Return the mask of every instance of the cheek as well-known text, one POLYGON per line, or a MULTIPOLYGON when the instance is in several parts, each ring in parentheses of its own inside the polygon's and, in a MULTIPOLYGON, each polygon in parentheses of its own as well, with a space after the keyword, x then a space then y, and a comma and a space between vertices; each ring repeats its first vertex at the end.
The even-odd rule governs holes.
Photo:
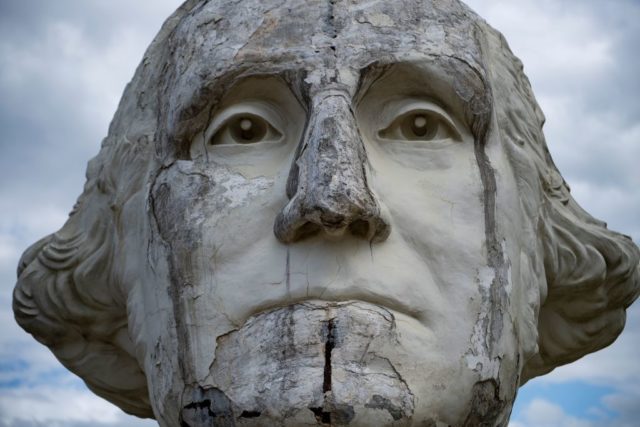
MULTIPOLYGON (((389 147, 372 145, 368 149, 371 166, 371 181, 375 191, 382 202, 390 210, 396 227, 413 229, 413 232, 443 230, 447 233, 458 230, 467 234, 474 229, 484 229, 483 187, 473 148, 473 141, 465 141, 460 143, 453 143, 439 148, 413 147, 402 144, 390 144, 389 147)), ((475 231, 472 236, 477 237, 475 231)))
POLYGON ((195 256, 206 257, 214 254, 231 257, 243 251, 258 239, 272 235, 273 221, 276 215, 278 207, 284 203, 284 179, 278 176, 271 177, 257 176, 249 179, 227 167, 210 165, 206 167, 190 161, 180 161, 158 177, 152 190, 152 206, 161 236, 165 242, 170 242, 173 252, 188 251, 190 260, 195 256))
POLYGON ((369 149, 372 170, 371 181, 377 196, 389 211, 392 224, 392 238, 386 243, 394 245, 394 253, 410 253, 427 267, 441 298, 439 306, 432 309, 440 318, 433 326, 442 346, 451 354, 463 354, 469 350, 469 343, 482 309, 482 287, 486 286, 487 262, 483 185, 471 141, 437 150, 413 150, 409 152, 388 152, 383 149, 369 149), (405 162, 411 157, 411 167, 405 162), (460 331, 452 335, 451 330, 460 331))
MULTIPOLYGON (((479 269, 486 265, 486 245, 482 183, 472 144, 465 143, 439 150, 422 150, 411 153, 413 157, 421 156, 426 159, 413 158, 413 165, 421 164, 420 168, 409 168, 397 160, 398 153, 387 154, 382 150, 371 150, 372 177, 371 182, 380 201, 390 212, 393 232, 403 245, 412 249, 415 254, 425 261, 451 298, 458 298, 458 290, 469 284, 476 284, 479 269), (439 166, 434 166, 432 157, 439 157, 439 166)), ((406 158, 409 153, 401 153, 406 158)))

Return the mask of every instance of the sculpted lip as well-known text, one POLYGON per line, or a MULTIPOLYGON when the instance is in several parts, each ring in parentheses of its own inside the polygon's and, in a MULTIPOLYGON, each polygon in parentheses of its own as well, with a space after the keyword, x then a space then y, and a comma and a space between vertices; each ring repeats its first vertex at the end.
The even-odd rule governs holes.
POLYGON ((333 304, 338 305, 351 302, 372 305, 387 310, 392 315, 399 313, 414 319, 422 323, 424 319, 423 312, 413 309, 406 304, 388 296, 381 296, 373 293, 367 294, 360 292, 344 292, 326 297, 311 295, 299 298, 283 299, 275 301, 271 301, 255 306, 245 317, 243 323, 249 318, 276 309, 284 307, 307 303, 322 304, 333 304))

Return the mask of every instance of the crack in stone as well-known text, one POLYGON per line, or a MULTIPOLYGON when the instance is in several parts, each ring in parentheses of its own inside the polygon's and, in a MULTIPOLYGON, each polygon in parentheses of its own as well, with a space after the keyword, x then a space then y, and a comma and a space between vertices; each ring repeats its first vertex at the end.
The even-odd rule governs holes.
POLYGON ((248 411, 246 410, 241 413, 240 418, 255 418, 260 417, 261 413, 260 411, 248 411))
POLYGON ((331 392, 332 387, 332 381, 331 360, 332 352, 335 346, 334 325, 334 319, 330 319, 327 323, 327 331, 325 349, 325 361, 324 372, 323 389, 323 393, 331 392))
POLYGON ((291 298, 290 283, 290 274, 291 276, 290 269, 290 248, 287 248, 285 266, 285 278, 286 288, 287 298, 291 298))
POLYGON ((332 369, 331 362, 332 352, 335 347, 335 336, 334 331, 335 329, 334 318, 328 320, 326 324, 325 347, 324 355, 325 359, 322 391, 324 395, 323 407, 311 407, 309 408, 314 414, 318 422, 319 422, 325 425, 331 425, 331 411, 325 409, 330 409, 330 406, 327 401, 332 389, 332 369))
MULTIPOLYGON (((335 23, 335 6, 336 0, 329 0, 329 6, 327 22, 329 28, 328 29, 329 36, 333 39, 337 39, 337 29, 335 23)), ((331 43, 330 47, 334 53, 336 48, 335 43, 331 43)))

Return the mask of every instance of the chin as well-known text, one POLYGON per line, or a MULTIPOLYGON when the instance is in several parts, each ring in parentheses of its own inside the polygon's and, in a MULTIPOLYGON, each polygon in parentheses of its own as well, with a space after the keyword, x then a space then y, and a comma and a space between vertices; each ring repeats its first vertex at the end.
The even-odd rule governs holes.
MULTIPOLYGON (((474 397, 477 378, 460 360, 448 357, 432 331, 413 317, 381 306, 355 300, 336 302, 317 300, 309 300, 263 311, 252 316, 239 328, 218 338, 215 358, 206 381, 196 386, 185 386, 180 417, 184 425, 197 426, 233 420, 241 425, 339 425, 362 426, 407 425, 464 425, 469 414, 459 415, 474 397)), ((497 418, 506 408, 498 403, 493 415, 497 418)))

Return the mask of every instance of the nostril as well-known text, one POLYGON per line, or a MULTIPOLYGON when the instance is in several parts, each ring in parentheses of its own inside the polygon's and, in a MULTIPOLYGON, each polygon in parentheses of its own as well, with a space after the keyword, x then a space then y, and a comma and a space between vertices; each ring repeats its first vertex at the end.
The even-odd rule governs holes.
POLYGON ((308 199, 297 194, 278 215, 274 224, 274 234, 283 243, 293 243, 320 234, 331 240, 337 240, 349 235, 378 243, 384 241, 389 236, 390 228, 385 209, 380 209, 377 203, 364 208, 352 203, 345 203, 336 209, 332 209, 325 204, 309 203, 308 199))
POLYGON ((334 229, 342 228, 346 225, 345 220, 345 215, 325 209, 321 208, 317 208, 320 212, 320 221, 322 225, 327 228, 334 229))
POLYGON ((355 236, 364 238, 368 238, 369 236, 370 225, 368 221, 362 220, 356 220, 349 226, 349 230, 351 234, 355 236))
POLYGON ((321 226, 312 222, 307 222, 298 228, 296 235, 296 240, 302 240, 317 234, 321 230, 321 226))

